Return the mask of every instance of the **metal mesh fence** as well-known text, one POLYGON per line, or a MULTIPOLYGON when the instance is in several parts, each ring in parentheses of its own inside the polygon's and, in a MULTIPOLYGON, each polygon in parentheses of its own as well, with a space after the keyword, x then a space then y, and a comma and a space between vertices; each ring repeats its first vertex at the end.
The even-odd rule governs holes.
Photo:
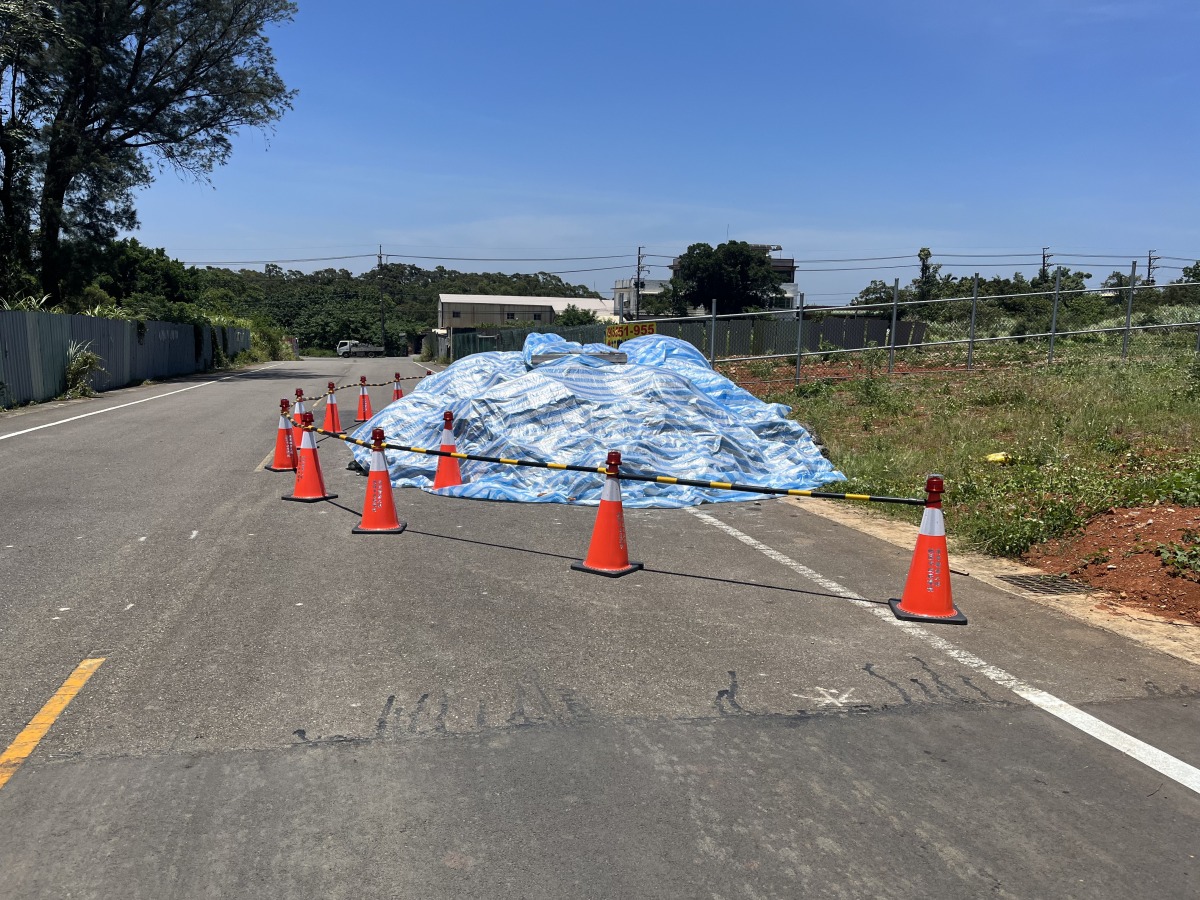
MULTIPOLYGON (((827 308, 801 308, 724 316, 701 316, 653 320, 657 333, 688 341, 712 361, 734 362, 768 358, 791 359, 802 366, 810 357, 825 361, 870 351, 886 350, 889 371, 899 359, 911 364, 968 365, 996 355, 1042 353, 1051 361, 1059 354, 1080 348, 1101 349, 1121 354, 1190 346, 1200 353, 1200 282, 1094 291, 1050 291, 1013 295, 950 298, 902 303, 883 303, 827 308)), ((453 335, 453 358, 489 350, 520 350, 530 329, 503 329, 493 334, 466 333, 453 335)), ((579 343, 602 343, 605 339, 605 324, 566 328, 549 326, 535 330, 556 333, 579 343)), ((444 338, 438 353, 446 356, 449 346, 444 338)))

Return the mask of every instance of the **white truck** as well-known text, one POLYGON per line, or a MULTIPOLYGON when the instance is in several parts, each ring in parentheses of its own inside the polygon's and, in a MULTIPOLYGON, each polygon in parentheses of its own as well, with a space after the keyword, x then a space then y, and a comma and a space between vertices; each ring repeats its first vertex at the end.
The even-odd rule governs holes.
POLYGON ((343 358, 348 358, 352 356, 361 356, 378 357, 384 355, 384 348, 379 346, 354 340, 343 340, 338 343, 336 350, 337 354, 343 358))

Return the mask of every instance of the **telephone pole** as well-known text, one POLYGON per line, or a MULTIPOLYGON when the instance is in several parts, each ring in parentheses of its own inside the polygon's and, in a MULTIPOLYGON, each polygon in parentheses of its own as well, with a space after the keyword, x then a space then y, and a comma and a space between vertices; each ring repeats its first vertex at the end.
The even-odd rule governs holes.
POLYGON ((633 287, 634 304, 633 305, 633 316, 637 318, 640 314, 640 293, 644 283, 642 279, 643 270, 649 268, 643 265, 644 253, 644 247, 639 245, 637 253, 637 268, 634 280, 633 287))
POLYGON ((377 286, 380 291, 380 314, 381 336, 380 345, 386 357, 387 351, 385 321, 385 296, 382 290, 382 273, 384 265, 384 257, 382 253, 382 246, 380 243, 377 258, 377 265, 380 278, 377 286))
POLYGON ((1161 257, 1154 255, 1156 251, 1154 250, 1149 250, 1147 258, 1147 271, 1145 283, 1152 285, 1156 282, 1153 275, 1155 264, 1161 257))
POLYGON ((1040 273, 1040 277, 1043 281, 1048 279, 1048 264, 1053 255, 1047 252, 1051 249, 1048 247, 1042 247, 1042 263, 1040 273))

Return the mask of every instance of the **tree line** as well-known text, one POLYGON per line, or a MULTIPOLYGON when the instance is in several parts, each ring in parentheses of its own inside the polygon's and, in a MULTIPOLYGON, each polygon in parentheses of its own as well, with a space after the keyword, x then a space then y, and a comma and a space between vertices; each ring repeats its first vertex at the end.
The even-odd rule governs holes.
MULTIPOLYGON (((932 251, 922 247, 917 256, 922 270, 910 283, 898 288, 881 280, 873 280, 851 301, 851 305, 891 305, 895 296, 901 317, 929 322, 949 321, 969 314, 969 299, 977 289, 979 298, 994 298, 987 307, 1015 319, 1015 329, 1039 331, 1046 327, 1047 297, 1058 284, 1063 327, 1093 324, 1125 310, 1129 297, 1130 275, 1115 270, 1094 289, 1087 288, 1093 273, 1073 270, 1065 266, 1043 267, 1030 279, 1020 272, 975 280, 975 275, 941 274, 942 264, 931 262, 932 251), (928 301, 961 300, 957 303, 935 303, 928 301)), ((1135 290, 1150 285, 1143 276, 1134 275, 1132 312, 1142 314, 1167 306, 1200 306, 1200 261, 1184 268, 1180 277, 1156 290, 1135 290)))

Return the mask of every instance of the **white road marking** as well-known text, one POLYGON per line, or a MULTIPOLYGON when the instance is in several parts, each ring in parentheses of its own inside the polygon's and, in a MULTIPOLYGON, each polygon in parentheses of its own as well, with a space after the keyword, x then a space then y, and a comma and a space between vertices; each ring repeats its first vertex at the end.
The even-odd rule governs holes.
POLYGON ((141 537, 139 537, 138 541, 141 542, 145 542, 147 539, 146 535, 141 537))
POLYGON ((57 609, 59 612, 68 611, 72 608, 69 607, 62 607, 57 609))
POLYGON ((998 685, 1006 688, 1027 701, 1094 738, 1114 748, 1195 792, 1200 794, 1200 770, 1122 731, 1046 692, 1029 685, 1007 672, 958 647, 912 622, 896 619, 889 608, 868 601, 861 596, 712 516, 692 508, 690 512, 700 520, 715 527, 794 571, 828 591, 838 594, 886 622, 927 643, 958 662, 978 672, 998 685))
POLYGON ((189 540, 193 540, 198 536, 199 532, 198 530, 193 530, 189 538, 189 540))
POLYGON ((124 611, 128 611, 134 607, 134 603, 130 603, 125 607, 124 611))
MULTIPOLYGON (((0 441, 48 428, 116 410, 200 388, 239 376, 246 373, 237 373, 214 381, 209 381, 161 394, 79 415, 0 436, 0 441)), ((267 368, 271 368, 280 363, 275 363, 255 370, 260 371, 267 368)))
POLYGON ((814 701, 820 707, 835 707, 839 708, 858 702, 853 696, 854 688, 843 691, 836 689, 829 689, 817 686, 816 690, 820 692, 820 696, 805 696, 801 698, 814 701))

